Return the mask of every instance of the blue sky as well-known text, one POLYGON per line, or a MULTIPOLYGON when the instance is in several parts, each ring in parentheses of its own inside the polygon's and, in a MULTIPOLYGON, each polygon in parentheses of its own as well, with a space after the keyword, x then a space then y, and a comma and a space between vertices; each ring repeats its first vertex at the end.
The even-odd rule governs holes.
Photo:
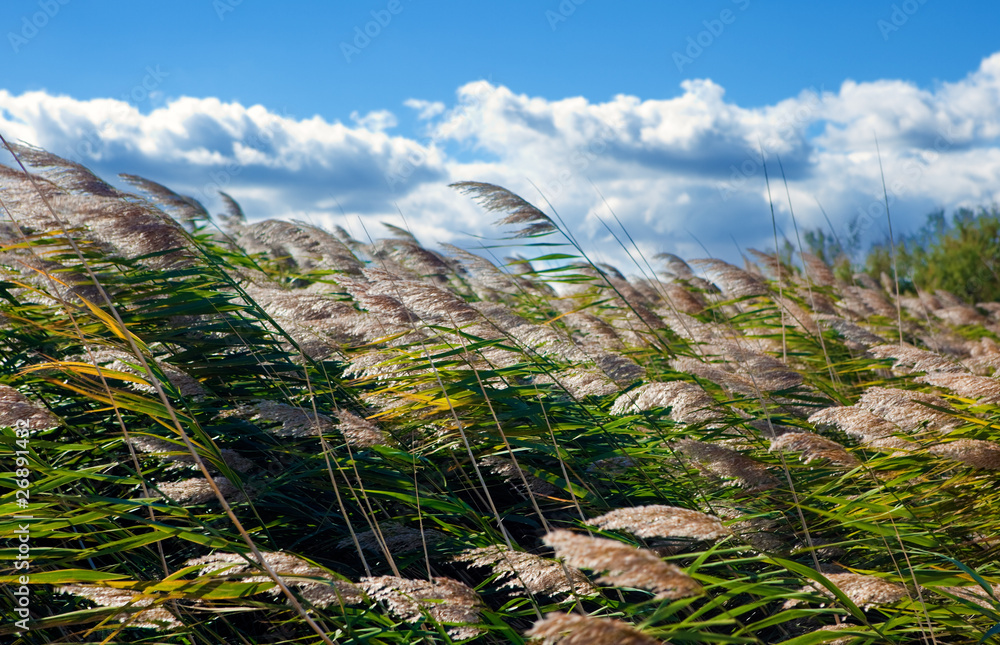
MULTIPOLYGON (((1000 167, 997 125, 1000 3, 926 1, 817 3, 751 0, 700 2, 552 1, 503 3, 409 0, 341 3, 192 0, 156 2, 39 0, 3 2, 0 17, 6 42, 0 45, 0 131, 91 165, 104 175, 139 173, 213 203, 213 189, 223 188, 241 200, 251 216, 296 217, 330 225, 344 217, 394 221, 397 206, 425 242, 464 242, 459 232, 488 232, 488 219, 443 186, 459 178, 495 181, 542 202, 534 183, 584 237, 601 246, 603 206, 594 186, 649 249, 704 256, 693 235, 719 256, 733 256, 732 234, 746 246, 764 246, 769 232, 763 182, 752 151, 754 140, 785 162, 796 212, 806 227, 824 225, 815 200, 819 199, 839 227, 870 210, 879 170, 872 166, 873 132, 879 134, 900 228, 914 228, 931 209, 996 202, 1000 167)), ((872 215, 868 233, 877 237, 880 225, 872 215)), ((782 224, 790 225, 785 206, 778 204, 782 224)))

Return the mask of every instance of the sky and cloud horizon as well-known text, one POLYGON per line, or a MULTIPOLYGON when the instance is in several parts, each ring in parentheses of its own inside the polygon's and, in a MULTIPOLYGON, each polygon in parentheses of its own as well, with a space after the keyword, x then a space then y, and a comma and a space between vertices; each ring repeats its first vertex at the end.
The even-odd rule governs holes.
MULTIPOLYGON (((589 250, 621 263, 602 222, 618 217, 645 253, 670 252, 689 258, 710 255, 734 261, 742 249, 773 247, 768 194, 760 155, 764 152, 778 227, 794 240, 789 200, 800 229, 833 227, 840 236, 859 223, 868 241, 885 235, 885 216, 877 139, 895 230, 914 231, 931 211, 1000 203, 1000 43, 981 42, 977 60, 968 51, 950 62, 950 77, 914 80, 907 71, 874 77, 864 68, 853 74, 821 69, 819 84, 780 85, 751 94, 721 61, 707 58, 748 36, 737 30, 765 10, 749 0, 733 0, 704 7, 658 49, 659 64, 672 72, 655 94, 623 77, 620 92, 606 94, 614 79, 539 92, 535 69, 521 78, 510 67, 479 75, 460 70, 447 96, 437 80, 425 92, 403 85, 392 95, 358 86, 356 108, 347 100, 335 112, 310 112, 302 96, 278 94, 256 101, 226 92, 199 91, 195 62, 136 55, 128 73, 118 73, 117 90, 85 92, 57 74, 18 77, 0 86, 0 133, 85 164, 109 180, 119 172, 142 175, 217 208, 220 189, 239 200, 250 218, 281 217, 342 226, 360 236, 359 219, 371 231, 380 220, 409 227, 424 244, 479 245, 478 236, 497 237, 491 217, 447 184, 470 179, 503 185, 549 212, 555 209, 589 250)), ((404 21, 424 10, 416 1, 372 2, 342 21, 327 44, 329 63, 356 73, 410 29, 404 21)), ((44 52, 76 7, 70 0, 24 3, 24 12, 6 11, 8 59, 45 70, 44 52)), ((864 26, 873 46, 891 47, 935 18, 932 0, 910 0, 878 7, 864 26)), ((556 39, 601 13, 594 1, 568 0, 540 4, 534 13, 538 30, 556 39)), ((256 11, 250 2, 219 0, 198 5, 213 29, 224 30, 256 11)))

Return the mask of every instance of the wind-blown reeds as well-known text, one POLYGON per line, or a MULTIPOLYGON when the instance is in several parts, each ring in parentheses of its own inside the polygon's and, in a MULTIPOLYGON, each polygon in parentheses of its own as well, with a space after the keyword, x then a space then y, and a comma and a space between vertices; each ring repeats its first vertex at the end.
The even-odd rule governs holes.
POLYGON ((563 530, 555 530, 546 534, 543 540, 545 544, 554 548, 557 556, 565 561, 569 566, 603 572, 596 580, 613 586, 636 587, 652 591, 660 599, 674 599, 700 594, 702 589, 701 585, 674 565, 664 562, 651 551, 640 549, 609 539, 589 537, 563 530))

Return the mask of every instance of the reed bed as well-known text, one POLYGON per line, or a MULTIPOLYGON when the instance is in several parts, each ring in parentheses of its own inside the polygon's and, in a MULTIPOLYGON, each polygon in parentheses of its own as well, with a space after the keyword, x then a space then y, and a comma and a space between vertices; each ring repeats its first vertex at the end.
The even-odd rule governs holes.
POLYGON ((716 259, 636 258, 635 275, 591 261, 562 223, 503 187, 468 181, 454 187, 500 217, 498 240, 476 253, 451 247, 435 251, 396 227, 383 239, 362 239, 294 222, 248 222, 235 201, 220 215, 147 179, 126 177, 141 194, 119 191, 84 168, 38 149, 10 146, 21 163, 0 169, 0 429, 4 444, 4 614, 13 617, 21 597, 12 593, 27 575, 31 618, 0 625, 0 640, 23 643, 787 643, 981 643, 1000 634, 1000 486, 999 307, 966 305, 948 293, 896 297, 894 288, 861 277, 845 283, 814 255, 794 262, 757 250, 742 268, 716 259), (30 568, 16 568, 18 526, 30 530, 30 568))

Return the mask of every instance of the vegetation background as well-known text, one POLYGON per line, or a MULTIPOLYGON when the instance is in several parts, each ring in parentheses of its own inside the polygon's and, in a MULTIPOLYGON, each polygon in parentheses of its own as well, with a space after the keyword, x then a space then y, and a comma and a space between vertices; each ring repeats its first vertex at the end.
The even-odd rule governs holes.
POLYGON ((18 163, 0 167, 3 248, 0 252, 0 425, 4 430, 3 559, 13 565, 23 553, 31 567, 8 569, 0 602, 9 617, 28 599, 29 621, 0 626, 7 643, 164 643, 579 643, 981 643, 1000 634, 998 584, 1000 363, 996 209, 932 216, 923 232, 850 261, 850 248, 813 230, 770 251, 750 250, 743 268, 719 260, 640 256, 625 230, 606 222, 635 264, 621 269, 593 262, 561 221, 501 187, 467 181, 454 187, 499 217, 506 233, 473 253, 453 247, 432 251, 401 227, 365 240, 295 222, 248 222, 235 200, 213 217, 198 202, 143 178, 126 176, 138 194, 116 190, 83 167, 34 148, 9 146, 18 163), (27 551, 14 538, 27 522, 27 551))

